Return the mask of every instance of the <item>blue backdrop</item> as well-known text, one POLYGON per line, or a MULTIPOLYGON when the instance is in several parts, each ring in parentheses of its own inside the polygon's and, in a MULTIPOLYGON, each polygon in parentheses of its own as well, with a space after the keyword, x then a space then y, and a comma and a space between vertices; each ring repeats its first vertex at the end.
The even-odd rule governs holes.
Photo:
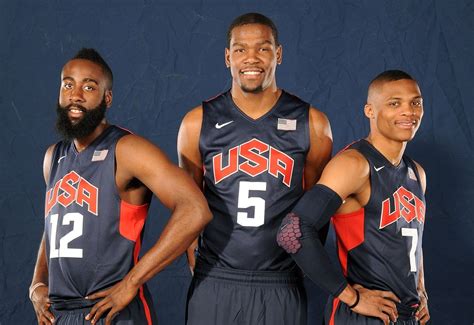
MULTIPOLYGON (((108 112, 109 120, 153 140, 176 162, 176 136, 181 119, 188 110, 206 99, 230 87, 230 75, 224 64, 225 32, 231 20, 238 15, 250 11, 259 11, 275 19, 283 46, 283 63, 277 71, 278 84, 324 111, 331 121, 336 151, 348 143, 367 134, 368 124, 362 112, 368 82, 378 73, 389 68, 400 68, 412 74, 419 82, 424 96, 425 116, 416 138, 408 147, 408 153, 424 166, 428 175, 427 212, 424 240, 425 273, 433 324, 472 324, 474 320, 473 303, 473 202, 474 192, 473 143, 474 3, 469 0, 395 1, 343 0, 331 1, 180 1, 84 1, 0 1, 0 309, 0 324, 34 324, 35 316, 27 295, 43 224, 44 182, 42 178, 42 160, 46 147, 58 139, 53 127, 62 65, 81 47, 96 47, 110 64, 115 76, 113 108, 108 112)), ((183 324, 186 291, 190 277, 183 257, 150 282, 161 324, 183 324)), ((145 250, 155 241, 170 214, 156 202, 153 206, 145 235, 145 250)), ((319 324, 325 295, 308 282, 311 324, 319 324)))

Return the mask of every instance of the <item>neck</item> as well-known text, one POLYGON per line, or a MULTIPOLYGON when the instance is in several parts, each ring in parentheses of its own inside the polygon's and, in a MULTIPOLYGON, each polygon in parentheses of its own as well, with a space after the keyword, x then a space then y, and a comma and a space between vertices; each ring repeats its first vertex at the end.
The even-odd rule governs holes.
POLYGON ((259 93, 251 93, 243 91, 238 85, 234 84, 232 85, 231 94, 233 99, 235 103, 245 114, 254 119, 256 119, 266 114, 274 106, 281 94, 281 89, 277 89, 276 82, 259 93))
POLYGON ((76 138, 73 140, 77 151, 80 152, 86 149, 96 138, 102 134, 109 125, 105 119, 95 128, 95 129, 92 133, 85 137, 78 139, 80 138, 76 138))
POLYGON ((405 141, 402 142, 388 139, 382 137, 378 137, 370 133, 366 139, 370 143, 390 162, 395 166, 396 166, 400 163, 406 147, 407 142, 405 141))

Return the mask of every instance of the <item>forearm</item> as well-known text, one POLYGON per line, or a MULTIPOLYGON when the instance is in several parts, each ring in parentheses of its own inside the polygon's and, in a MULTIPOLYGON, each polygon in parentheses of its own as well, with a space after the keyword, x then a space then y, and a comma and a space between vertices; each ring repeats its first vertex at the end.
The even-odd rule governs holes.
POLYGON ((419 296, 428 299, 428 297, 425 286, 424 275, 424 270, 423 255, 422 253, 420 264, 418 276, 418 282, 417 289, 419 296))
POLYGON ((31 284, 30 287, 36 284, 37 283, 43 283, 47 285, 48 283, 48 270, 46 254, 45 239, 45 237, 43 233, 43 237, 40 243, 40 246, 38 251, 37 260, 35 266, 31 284))
POLYGON ((129 273, 126 278, 134 286, 139 287, 163 269, 179 256, 187 250, 200 233, 204 227, 210 220, 210 213, 207 207, 196 204, 185 204, 183 205, 178 205, 172 214, 168 223, 164 229, 159 239, 151 249, 146 253, 129 273))
POLYGON ((297 252, 291 255, 295 261, 302 270, 313 282, 332 295, 336 297, 346 288, 347 282, 340 269, 334 266, 322 244, 317 232, 303 221, 300 220, 300 227, 302 235, 300 239, 301 246, 297 252))

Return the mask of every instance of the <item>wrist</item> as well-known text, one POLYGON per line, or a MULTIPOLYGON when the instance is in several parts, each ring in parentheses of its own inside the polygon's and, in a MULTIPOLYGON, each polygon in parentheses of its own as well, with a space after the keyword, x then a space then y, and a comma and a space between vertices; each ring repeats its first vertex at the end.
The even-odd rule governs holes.
POLYGON ((42 287, 42 286, 46 287, 48 286, 44 283, 42 282, 39 282, 35 283, 36 284, 30 286, 29 291, 29 299, 32 300, 32 297, 34 292, 38 287, 42 287))
POLYGON ((337 297, 340 301, 344 302, 345 304, 349 306, 354 304, 354 303, 357 299, 358 294, 360 294, 358 291, 349 284, 347 284, 345 288, 342 291, 337 297))
POLYGON ((354 289, 356 293, 356 298, 354 302, 352 303, 354 304, 349 305, 348 308, 351 309, 355 308, 359 303, 360 299, 360 294, 358 290, 354 288, 354 289))

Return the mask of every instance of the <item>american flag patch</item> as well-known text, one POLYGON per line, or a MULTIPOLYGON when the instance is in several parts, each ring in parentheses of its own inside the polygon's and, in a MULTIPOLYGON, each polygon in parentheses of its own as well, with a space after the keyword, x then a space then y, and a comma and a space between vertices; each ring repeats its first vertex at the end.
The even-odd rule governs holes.
POLYGON ((106 150, 95 150, 92 157, 91 161, 104 161, 107 156, 108 152, 107 148, 106 150))
POLYGON ((412 168, 410 167, 408 167, 408 172, 409 178, 415 181, 417 181, 417 178, 412 168))
POLYGON ((286 119, 278 118, 277 126, 277 130, 291 131, 295 131, 296 129, 296 127, 297 121, 293 119, 286 119))

